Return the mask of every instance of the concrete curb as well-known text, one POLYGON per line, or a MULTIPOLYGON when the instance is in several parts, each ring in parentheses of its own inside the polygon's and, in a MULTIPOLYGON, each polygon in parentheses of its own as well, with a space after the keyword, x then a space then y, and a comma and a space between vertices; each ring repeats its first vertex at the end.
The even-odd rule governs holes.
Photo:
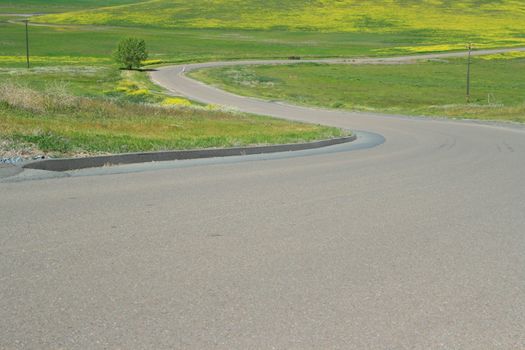
POLYGON ((354 135, 332 139, 305 143, 273 145, 269 146, 245 147, 217 149, 206 149, 175 151, 147 152, 141 153, 132 153, 81 158, 54 159, 40 160, 24 164, 21 168, 54 171, 64 171, 98 167, 113 165, 154 162, 180 160, 248 155, 306 150, 330 146, 355 141, 358 136, 354 135))

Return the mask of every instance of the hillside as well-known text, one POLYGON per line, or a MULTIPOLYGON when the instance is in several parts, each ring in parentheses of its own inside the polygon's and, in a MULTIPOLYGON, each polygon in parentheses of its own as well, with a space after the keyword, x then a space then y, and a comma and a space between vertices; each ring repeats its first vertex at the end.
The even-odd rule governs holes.
POLYGON ((36 21, 53 23, 98 24, 184 28, 263 29, 284 29, 298 31, 394 33, 416 33, 428 39, 430 43, 463 43, 468 39, 482 44, 503 46, 525 43, 525 3, 520 0, 404 0, 293 0, 282 1, 272 0, 262 2, 257 0, 152 0, 129 5, 118 6, 37 17, 36 21))
POLYGON ((56 13, 70 11, 75 11, 99 8, 103 6, 114 6, 141 2, 141 0, 59 0, 0 0, 0 15, 8 13, 8 14, 25 13, 56 13))

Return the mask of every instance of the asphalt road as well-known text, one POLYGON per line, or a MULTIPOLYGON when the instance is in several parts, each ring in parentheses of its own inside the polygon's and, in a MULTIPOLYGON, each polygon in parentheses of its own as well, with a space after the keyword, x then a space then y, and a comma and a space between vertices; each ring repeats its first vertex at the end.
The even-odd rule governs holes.
POLYGON ((234 96, 192 81, 180 74, 182 67, 166 68, 152 74, 155 80, 190 97, 209 102, 229 105, 247 111, 362 130, 385 136, 383 145, 359 150, 236 162, 186 163, 185 167, 168 166, 147 171, 0 184, 0 348, 57 349, 123 348, 132 349, 525 349, 525 129, 517 127, 437 120, 426 120, 302 108, 234 96))

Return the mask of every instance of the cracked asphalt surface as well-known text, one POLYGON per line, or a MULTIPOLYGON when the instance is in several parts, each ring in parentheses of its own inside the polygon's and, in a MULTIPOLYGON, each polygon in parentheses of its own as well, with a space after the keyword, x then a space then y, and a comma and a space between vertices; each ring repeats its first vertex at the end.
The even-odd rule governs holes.
POLYGON ((169 349, 525 349, 525 130, 519 126, 399 117, 304 108, 235 96, 187 79, 181 72, 183 67, 169 67, 153 73, 153 78, 164 86, 198 100, 232 106, 247 111, 383 134, 386 143, 368 149, 239 162, 195 163, 191 166, 154 168, 148 171, 51 179, 0 184, 0 349, 94 348, 169 349))

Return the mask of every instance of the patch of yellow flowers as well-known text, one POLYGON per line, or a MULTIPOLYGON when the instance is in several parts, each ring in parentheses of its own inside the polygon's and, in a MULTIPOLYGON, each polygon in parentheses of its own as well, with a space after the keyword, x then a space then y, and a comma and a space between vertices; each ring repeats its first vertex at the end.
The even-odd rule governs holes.
POLYGON ((151 95, 150 91, 147 89, 139 87, 136 83, 128 80, 121 80, 118 84, 115 90, 118 92, 124 93, 131 96, 144 96, 151 95))
POLYGON ((164 106, 190 106, 193 104, 188 100, 183 98, 177 97, 169 97, 165 99, 164 100, 161 104, 164 106))
MULTIPOLYGON (((134 96, 151 97, 155 95, 146 88, 141 86, 137 83, 130 80, 124 79, 120 81, 115 89, 115 91, 125 94, 129 96, 134 96)), ((163 106, 180 106, 184 107, 187 106, 191 106, 194 104, 192 102, 184 98, 180 97, 166 97, 159 103, 163 106)))
POLYGON ((485 60, 508 60, 521 58, 525 58, 525 52, 511 52, 507 53, 504 53, 491 55, 481 56, 478 58, 485 60))
POLYGON ((148 60, 142 61, 142 64, 145 66, 151 65, 155 65, 164 63, 164 61, 159 59, 150 59, 148 60))

